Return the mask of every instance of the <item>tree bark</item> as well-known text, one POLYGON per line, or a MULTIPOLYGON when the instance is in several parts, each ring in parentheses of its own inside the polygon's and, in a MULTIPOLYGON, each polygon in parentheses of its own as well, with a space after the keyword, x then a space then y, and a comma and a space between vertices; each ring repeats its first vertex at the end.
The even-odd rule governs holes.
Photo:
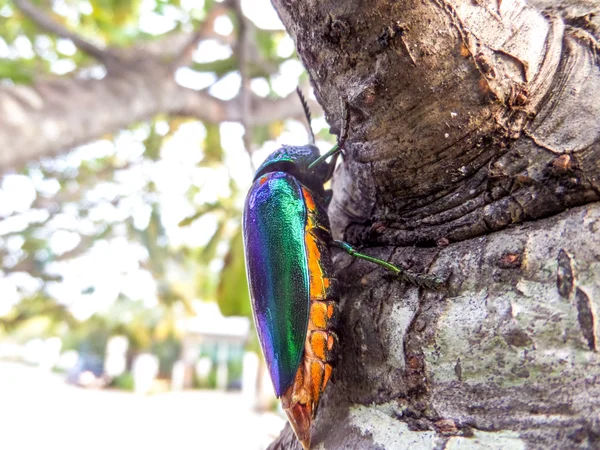
MULTIPOLYGON (((447 290, 437 293, 402 285, 373 266, 341 254, 335 262, 345 289, 341 299, 340 356, 333 386, 328 387, 313 429, 313 448, 451 449, 456 448, 596 448, 600 445, 598 336, 600 236, 600 64, 598 57, 599 5, 595 2, 501 1, 436 0, 428 1, 302 1, 272 0, 294 41, 334 132, 339 132, 342 97, 350 104, 351 122, 345 157, 334 177, 334 196, 329 212, 335 237, 366 247, 365 252, 411 269, 449 277, 447 290)), ((300 448, 288 426, 271 448, 300 448)))

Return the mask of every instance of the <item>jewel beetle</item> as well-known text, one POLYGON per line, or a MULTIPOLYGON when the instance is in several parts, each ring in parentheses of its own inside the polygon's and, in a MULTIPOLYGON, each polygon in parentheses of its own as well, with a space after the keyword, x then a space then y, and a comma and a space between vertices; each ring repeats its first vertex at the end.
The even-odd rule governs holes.
MULTIPOLYGON (((342 101, 342 127, 337 145, 322 156, 314 143, 314 136, 311 131, 311 144, 303 146, 283 146, 271 154, 257 170, 251 187, 247 195, 243 216, 243 232, 247 274, 254 319, 260 343, 277 397, 281 399, 283 408, 297 437, 305 450, 310 447, 310 428, 324 390, 332 375, 338 344, 336 329, 338 289, 330 249, 335 246, 356 257, 368 260, 393 272, 403 279, 423 287, 436 288, 441 282, 434 276, 411 273, 386 262, 358 252, 350 244, 332 239, 327 211, 330 196, 323 186, 331 178, 337 157, 342 151, 348 130, 349 118, 347 103, 342 101)), ((298 89, 299 94, 310 127, 310 113, 305 99, 298 89)))

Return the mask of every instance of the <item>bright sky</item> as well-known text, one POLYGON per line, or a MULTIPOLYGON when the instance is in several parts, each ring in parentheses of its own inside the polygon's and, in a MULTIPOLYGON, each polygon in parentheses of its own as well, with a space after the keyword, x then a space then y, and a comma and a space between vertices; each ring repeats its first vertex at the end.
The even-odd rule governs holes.
MULTIPOLYGON (((199 246, 205 244, 216 226, 215 218, 209 216, 196 221, 189 227, 179 227, 178 222, 195 212, 195 206, 184 196, 192 184, 202 188, 196 199, 197 203, 214 201, 221 196, 229 196, 228 173, 195 166, 202 156, 201 145, 207 131, 199 121, 182 125, 161 150, 161 160, 154 162, 145 161, 118 173, 118 183, 101 183, 88 193, 88 200, 100 203, 91 209, 87 220, 76 220, 68 214, 58 214, 49 225, 51 250, 59 254, 73 249, 81 241, 78 232, 89 233, 99 226, 95 221, 112 220, 118 222, 133 216, 135 226, 141 229, 147 225, 151 209, 142 197, 133 195, 116 207, 110 199, 140 191, 148 179, 156 184, 169 244, 177 249, 180 245, 199 246)), ((78 318, 83 319, 110 306, 121 291, 131 298, 143 300, 149 308, 156 304, 156 286, 152 277, 140 264, 147 256, 145 248, 124 238, 115 238, 108 241, 98 241, 86 254, 73 260, 53 263, 52 271, 65 277, 63 282, 50 284, 48 293, 69 306, 78 318), (96 289, 91 293, 83 294, 91 285, 96 289)), ((13 248, 17 263, 24 240, 18 234, 29 222, 46 220, 48 213, 43 210, 29 210, 38 192, 48 195, 56 193, 59 187, 55 180, 46 180, 34 170, 31 177, 16 175, 5 176, 0 187, 0 217, 12 216, 0 222, 0 242, 13 248)), ((144 149, 141 143, 148 134, 147 126, 130 131, 122 131, 114 141, 101 140, 80 147, 54 163, 65 168, 78 166, 82 160, 114 155, 123 161, 136 161, 144 149)), ((222 145, 226 155, 226 169, 244 191, 250 186, 252 175, 250 162, 242 142, 243 128, 239 123, 223 123, 220 127, 222 145)), ((20 273, 0 278, 0 315, 6 314, 22 295, 35 290, 39 282, 26 274, 20 273)), ((269 141, 253 153, 253 166, 258 167, 265 157, 284 143, 300 145, 309 142, 304 124, 290 120, 285 123, 285 129, 276 141, 269 141)), ((242 0, 242 7, 246 15, 260 28, 279 30, 284 28, 268 0, 242 0)), ((144 14, 140 25, 145 31, 160 34, 172 29, 182 13, 176 8, 167 9, 164 17, 152 12, 153 0, 143 0, 144 14)), ((281 65, 280 74, 273 79, 272 86, 277 95, 285 96, 294 91, 304 67, 297 61, 289 61, 281 65)), ((226 58, 232 53, 230 48, 215 41, 203 41, 193 56, 197 62, 205 62, 226 58)), ((214 76, 180 68, 176 75, 178 83, 193 89, 202 89, 214 83, 214 76)), ((229 74, 210 88, 211 94, 222 99, 231 99, 239 92, 240 80, 239 74, 229 74)), ((13 57, 15 51, 22 55, 33 54, 31 43, 25 38, 18 39, 12 49, 0 38, 0 57, 13 57)), ((61 59, 53 62, 52 70, 58 74, 67 73, 75 68, 69 59, 61 59)), ((277 51, 282 56, 289 56, 294 50, 293 42, 287 35, 279 44, 277 51)), ((217 31, 225 35, 232 31, 231 21, 223 15, 216 23, 217 31)), ((253 80, 252 89, 260 97, 268 94, 267 80, 253 80)), ((67 16, 75 11, 64 2, 55 2, 57 12, 67 16)), ((69 40, 60 40, 60 50, 68 55, 76 51, 69 40)), ((322 117, 312 121, 315 133, 328 126, 322 117)), ((190 11, 197 0, 182 0, 182 9, 190 11)), ((90 8, 89 3, 81 1, 77 4, 82 12, 90 8)), ((316 142, 323 152, 330 148, 327 142, 316 142)), ((158 127, 158 132, 167 133, 167 123, 158 127)), ((100 78, 105 74, 101 71, 94 75, 100 78)), ((241 195, 237 200, 241 206, 243 199, 241 195)))

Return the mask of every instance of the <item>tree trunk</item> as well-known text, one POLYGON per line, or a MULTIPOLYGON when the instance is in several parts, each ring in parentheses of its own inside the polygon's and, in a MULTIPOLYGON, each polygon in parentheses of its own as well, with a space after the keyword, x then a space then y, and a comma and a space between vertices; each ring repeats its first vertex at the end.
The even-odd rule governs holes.
MULTIPOLYGON (((335 263, 345 289, 341 301, 341 355, 332 384, 327 390, 313 429, 313 448, 453 449, 458 448, 598 448, 600 444, 600 361, 598 357, 600 300, 600 98, 599 24, 597 2, 548 2, 444 0, 422 1, 303 1, 272 0, 295 43, 334 132, 339 132, 342 97, 350 104, 351 122, 344 160, 334 175, 334 197, 329 212, 335 237, 363 246, 366 252, 411 269, 448 277, 448 288, 440 293, 403 285, 371 265, 340 254, 335 263)), ((288 425, 272 448, 300 448, 288 425)))

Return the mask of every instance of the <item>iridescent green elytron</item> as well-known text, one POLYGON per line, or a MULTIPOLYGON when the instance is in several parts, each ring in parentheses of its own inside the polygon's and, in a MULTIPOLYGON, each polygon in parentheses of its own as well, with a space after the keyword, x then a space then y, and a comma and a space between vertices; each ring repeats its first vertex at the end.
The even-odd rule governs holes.
MULTIPOLYGON (((342 149, 347 132, 348 116, 346 107, 344 114, 344 123, 338 145, 322 157, 313 144, 299 147, 284 146, 270 155, 257 171, 246 200, 243 226, 247 273, 255 323, 262 348, 276 393, 281 400, 293 429, 305 449, 310 448, 310 427, 324 389, 331 375, 338 345, 335 327, 337 316, 337 288, 330 251, 331 246, 338 247, 356 257, 375 263, 396 274, 399 278, 423 287, 436 288, 442 283, 436 277, 411 273, 386 262, 359 252, 347 243, 334 240, 331 235, 326 209, 330 197, 325 191, 323 185, 332 175, 337 156, 342 149), (328 156, 334 156, 329 164, 324 161, 328 156)), ((307 105, 301 97, 308 117, 307 105)))
POLYGON ((248 195, 244 220, 246 258, 250 285, 253 296, 254 317, 265 357, 270 368, 273 383, 278 397, 292 383, 302 356, 309 315, 309 276, 304 235, 306 212, 300 185, 295 178, 284 172, 275 172, 264 175, 258 179, 248 195))

